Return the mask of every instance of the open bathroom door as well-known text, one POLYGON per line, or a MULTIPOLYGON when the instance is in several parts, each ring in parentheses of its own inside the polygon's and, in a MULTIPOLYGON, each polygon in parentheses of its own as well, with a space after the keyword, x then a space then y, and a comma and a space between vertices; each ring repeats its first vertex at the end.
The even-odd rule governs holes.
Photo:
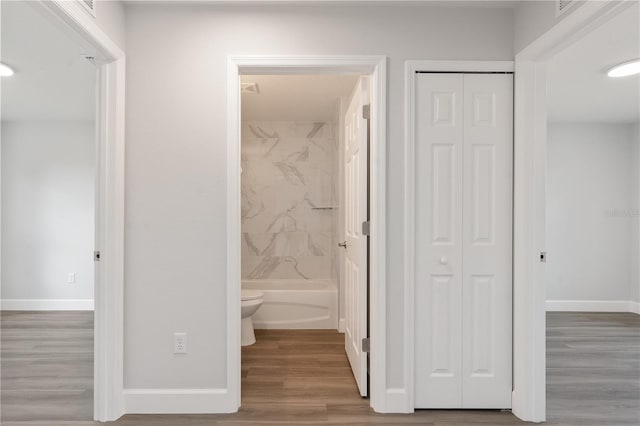
POLYGON ((345 349, 361 396, 368 396, 367 348, 363 347, 368 344, 368 316, 368 229, 368 184, 368 78, 360 78, 351 99, 344 118, 345 172, 345 242, 340 244, 346 250, 345 259, 344 283, 345 295, 345 349))

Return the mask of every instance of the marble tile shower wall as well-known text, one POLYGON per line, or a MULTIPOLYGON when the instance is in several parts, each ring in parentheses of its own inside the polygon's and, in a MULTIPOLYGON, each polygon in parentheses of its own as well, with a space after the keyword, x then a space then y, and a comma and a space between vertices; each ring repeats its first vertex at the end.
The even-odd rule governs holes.
POLYGON ((244 122, 242 126, 242 146, 241 150, 242 176, 242 279, 328 279, 337 277, 336 253, 337 195, 338 166, 337 145, 333 122, 244 122))

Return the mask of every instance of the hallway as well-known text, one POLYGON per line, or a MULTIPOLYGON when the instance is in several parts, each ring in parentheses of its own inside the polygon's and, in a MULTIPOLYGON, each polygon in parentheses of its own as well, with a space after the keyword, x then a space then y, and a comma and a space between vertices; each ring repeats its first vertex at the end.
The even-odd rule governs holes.
MULTIPOLYGON (((331 330, 256 330, 257 344, 243 348, 242 383, 242 407, 238 413, 227 415, 126 415, 114 424, 132 426, 175 426, 290 424, 327 425, 352 424, 489 425, 511 425, 524 424, 508 412, 490 411, 421 410, 411 415, 373 413, 368 400, 360 398, 344 352, 343 335, 331 330)), ((578 313, 549 313, 547 325, 548 425, 605 425, 612 426, 638 424, 640 409, 640 316, 632 314, 578 313)), ((91 392, 92 313, 86 312, 2 312, 2 422, 4 426, 45 425, 85 426, 98 424, 88 420, 91 410, 91 392)))

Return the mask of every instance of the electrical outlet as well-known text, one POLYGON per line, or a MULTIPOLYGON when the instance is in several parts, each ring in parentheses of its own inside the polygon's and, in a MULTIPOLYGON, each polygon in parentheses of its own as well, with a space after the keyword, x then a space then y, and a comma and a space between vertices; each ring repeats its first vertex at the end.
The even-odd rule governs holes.
POLYGON ((174 353, 177 354, 186 354, 187 352, 187 334, 185 333, 176 333, 178 332, 174 333, 174 353))
POLYGON ((72 284, 76 282, 76 274, 72 272, 69 272, 67 278, 67 283, 72 284))

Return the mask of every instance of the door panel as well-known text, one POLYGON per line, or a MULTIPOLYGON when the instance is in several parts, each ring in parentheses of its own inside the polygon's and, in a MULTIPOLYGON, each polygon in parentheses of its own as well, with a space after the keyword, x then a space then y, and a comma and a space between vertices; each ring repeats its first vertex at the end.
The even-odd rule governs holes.
POLYGON ((456 346, 456 340, 453 336, 452 332, 455 328, 455 319, 452 315, 453 311, 449 308, 452 302, 452 275, 432 276, 430 298, 430 309, 432 313, 432 325, 437 324, 438 326, 433 328, 431 351, 430 349, 432 362, 431 375, 439 377, 452 377, 455 373, 456 367, 453 362, 453 355, 457 349, 456 346))
POLYGON ((432 182, 433 205, 432 224, 432 243, 435 245, 450 245, 454 243, 454 235, 456 223, 454 214, 455 204, 455 192, 456 174, 455 160, 456 154, 455 145, 451 144, 432 144, 432 174, 431 178, 432 182))
POLYGON ((513 108, 512 75, 476 74, 465 74, 464 78, 465 102, 464 151, 463 254, 463 408, 511 408, 512 318, 512 221, 513 108))
POLYGON ((471 178, 473 186, 473 195, 470 201, 472 212, 471 232, 472 244, 494 244, 495 240, 494 230, 495 228, 495 176, 494 172, 495 168, 495 146, 489 145, 474 145, 469 149, 471 150, 472 172, 471 178))
POLYGON ((461 168, 463 148, 463 75, 451 74, 417 75, 416 112, 416 231, 416 287, 415 291, 416 343, 415 371, 416 375, 415 403, 418 408, 458 408, 462 397, 461 365, 462 245, 459 235, 461 230, 462 212, 462 174, 461 168))
POLYGON ((362 339, 367 337, 368 308, 367 303, 367 259, 368 237, 361 235, 361 224, 368 219, 367 204, 368 157, 367 152, 367 124, 363 116, 363 106, 368 103, 368 82, 366 78, 360 78, 345 115, 345 165, 346 175, 345 202, 346 206, 345 231, 346 250, 345 261, 345 349, 361 395, 366 397, 368 392, 367 373, 367 354, 362 351, 362 339))

